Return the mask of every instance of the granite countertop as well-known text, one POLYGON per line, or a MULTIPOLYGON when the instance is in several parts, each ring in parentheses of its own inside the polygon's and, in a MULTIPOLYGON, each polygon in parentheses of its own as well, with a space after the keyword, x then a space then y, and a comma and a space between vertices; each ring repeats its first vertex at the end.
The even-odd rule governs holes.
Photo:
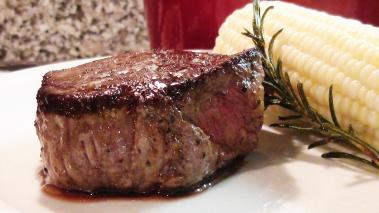
POLYGON ((111 55, 120 52, 130 50, 139 50, 148 48, 148 42, 145 22, 144 17, 143 1, 139 0, 124 0, 122 1, 110 0, 4 0, 0 2, 0 67, 28 64, 39 64, 88 57, 103 55, 111 55))

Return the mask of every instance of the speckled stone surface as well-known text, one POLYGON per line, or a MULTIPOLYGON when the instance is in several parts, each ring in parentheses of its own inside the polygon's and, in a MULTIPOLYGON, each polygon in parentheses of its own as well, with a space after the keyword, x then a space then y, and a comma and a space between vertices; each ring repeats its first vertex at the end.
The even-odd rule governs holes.
POLYGON ((144 17, 142 0, 0 0, 0 66, 35 63, 37 64, 79 58, 113 54, 128 50, 148 49, 148 41, 144 17))

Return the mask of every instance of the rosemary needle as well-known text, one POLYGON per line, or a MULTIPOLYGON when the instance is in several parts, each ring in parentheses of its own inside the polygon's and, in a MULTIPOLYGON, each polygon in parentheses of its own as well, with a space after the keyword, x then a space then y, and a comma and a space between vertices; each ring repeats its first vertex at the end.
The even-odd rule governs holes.
POLYGON ((272 38, 266 52, 266 45, 263 32, 264 20, 270 9, 274 9, 272 6, 267 8, 261 16, 260 0, 253 0, 253 4, 254 14, 252 22, 252 32, 246 29, 242 34, 251 38, 256 47, 262 54, 262 63, 265 73, 265 79, 263 83, 266 91, 265 98, 265 108, 275 105, 282 107, 293 112, 294 116, 279 117, 279 122, 271 125, 273 127, 294 129, 300 131, 304 131, 319 135, 324 138, 313 143, 308 147, 310 149, 321 146, 326 146, 332 142, 349 144, 355 147, 359 152, 360 156, 337 150, 322 154, 322 158, 339 158, 351 160, 364 164, 379 170, 379 152, 367 142, 355 135, 351 124, 347 130, 341 127, 335 112, 333 101, 333 86, 331 85, 329 89, 329 109, 332 120, 330 121, 319 113, 316 109, 311 106, 303 89, 303 84, 297 81, 297 87, 293 88, 289 77, 287 73, 282 71, 282 63, 280 57, 276 62, 273 57, 273 47, 276 39, 284 29, 279 30, 272 38))

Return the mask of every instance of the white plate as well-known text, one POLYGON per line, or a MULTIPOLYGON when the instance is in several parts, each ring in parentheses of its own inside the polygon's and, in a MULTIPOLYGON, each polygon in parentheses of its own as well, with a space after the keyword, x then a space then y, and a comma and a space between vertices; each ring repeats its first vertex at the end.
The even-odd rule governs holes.
POLYGON ((379 190, 379 176, 374 173, 357 169, 333 161, 320 159, 321 150, 306 151, 307 138, 300 135, 281 134, 265 126, 261 136, 260 148, 248 157, 246 165, 236 174, 228 178, 212 188, 198 195, 168 200, 112 199, 89 202, 77 202, 67 201, 51 197, 41 191, 37 170, 39 163, 39 142, 36 136, 33 124, 35 116, 36 106, 35 96, 43 74, 48 71, 77 65, 92 59, 49 65, 28 69, 0 76, 0 212, 140 212, 268 212, 378 212, 376 195, 379 190))

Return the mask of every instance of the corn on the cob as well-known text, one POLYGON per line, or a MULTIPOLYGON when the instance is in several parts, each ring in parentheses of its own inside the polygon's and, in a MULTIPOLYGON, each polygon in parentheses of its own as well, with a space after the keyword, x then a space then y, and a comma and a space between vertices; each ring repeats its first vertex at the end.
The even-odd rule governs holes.
MULTIPOLYGON (((293 4, 276 1, 262 1, 261 6, 263 10, 272 4, 275 9, 271 11, 265 19, 264 30, 266 43, 279 29, 284 28, 283 32, 276 40, 273 52, 275 57, 281 56, 283 63, 283 70, 289 74, 293 87, 299 81, 303 83, 305 92, 311 104, 315 108, 324 116, 331 118, 328 106, 328 89, 330 85, 334 85, 334 103, 337 115, 341 124, 346 129, 351 123, 357 135, 364 139, 377 149, 379 149, 379 45, 379 29, 370 25, 365 25, 357 21, 334 16, 314 10, 304 8, 293 4)), ((213 52, 224 54, 232 54, 253 46, 251 39, 240 34, 245 28, 251 31, 251 22, 253 14, 253 4, 248 5, 230 15, 220 29, 213 52)))

